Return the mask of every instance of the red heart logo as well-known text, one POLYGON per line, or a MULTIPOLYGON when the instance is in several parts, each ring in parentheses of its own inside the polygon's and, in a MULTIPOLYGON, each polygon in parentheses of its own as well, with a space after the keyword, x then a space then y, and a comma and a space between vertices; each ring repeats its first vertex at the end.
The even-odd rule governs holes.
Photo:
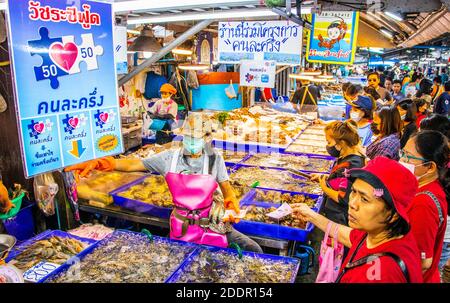
POLYGON ((105 113, 100 114, 100 116, 99 116, 102 122, 105 123, 107 122, 108 118, 108 113, 104 112, 105 113))
POLYGON ((79 119, 77 118, 70 118, 68 122, 71 127, 75 129, 77 126, 79 122, 79 119))
POLYGON ((77 45, 71 42, 64 44, 57 42, 50 47, 49 53, 51 58, 56 65, 68 73, 72 67, 75 63, 78 56, 78 49, 77 45))
POLYGON ((34 130, 40 134, 44 131, 45 126, 44 123, 40 122, 42 123, 38 123, 34 124, 34 130))

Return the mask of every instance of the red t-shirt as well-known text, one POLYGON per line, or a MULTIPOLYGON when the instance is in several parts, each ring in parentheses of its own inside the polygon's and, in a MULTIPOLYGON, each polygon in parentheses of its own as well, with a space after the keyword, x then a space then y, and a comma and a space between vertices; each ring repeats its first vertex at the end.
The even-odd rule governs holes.
POLYGON ((429 191, 434 194, 440 203, 444 220, 439 228, 439 214, 436 205, 428 195, 422 194, 415 197, 412 202, 408 210, 408 215, 410 219, 411 226, 411 230, 416 240, 419 249, 420 255, 425 254, 425 259, 433 258, 432 266, 424 274, 424 282, 429 283, 440 283, 440 277, 438 269, 439 260, 441 256, 447 223, 447 219, 448 207, 445 193, 440 183, 436 181, 419 188, 419 192, 429 191))
MULTIPOLYGON (((400 267, 394 259, 388 256, 383 256, 373 261, 352 269, 348 269, 341 279, 340 283, 406 283, 407 281, 400 267)), ((392 253, 401 258, 406 265, 409 273, 410 282, 415 283, 421 283, 423 280, 421 272, 421 268, 420 259, 418 253, 418 249, 412 233, 411 232, 399 239, 392 240, 382 244, 372 249, 368 249, 365 240, 353 259, 353 262, 358 260, 371 254, 386 252, 392 253)), ((341 270, 346 266, 361 240, 366 236, 365 232, 357 230, 352 230, 350 234, 350 239, 352 246, 345 260, 342 265, 341 270)))
POLYGON ((425 114, 421 113, 417 113, 416 116, 417 114, 416 124, 417 128, 420 128, 420 123, 423 119, 427 117, 425 114))

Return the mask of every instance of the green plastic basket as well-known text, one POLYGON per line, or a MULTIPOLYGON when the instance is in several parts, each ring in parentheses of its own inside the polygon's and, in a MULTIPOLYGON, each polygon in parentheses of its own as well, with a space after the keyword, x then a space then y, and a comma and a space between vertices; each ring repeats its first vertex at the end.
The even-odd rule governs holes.
POLYGON ((1 220, 5 220, 10 218, 16 216, 19 211, 21 208, 22 202, 25 195, 25 194, 23 191, 20 195, 11 201, 14 206, 5 214, 0 214, 0 218, 1 220))

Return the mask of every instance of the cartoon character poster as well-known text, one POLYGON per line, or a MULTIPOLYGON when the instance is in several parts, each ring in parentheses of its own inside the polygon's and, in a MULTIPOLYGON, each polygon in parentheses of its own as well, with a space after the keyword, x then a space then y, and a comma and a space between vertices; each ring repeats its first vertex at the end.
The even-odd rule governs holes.
POLYGON ((8 14, 9 38, 19 131, 25 174, 29 177, 93 159, 121 153, 123 149, 119 110, 113 29, 114 18, 111 3, 88 0, 22 0, 8 2, 8 14))
POLYGON ((309 40, 306 57, 307 61, 312 62, 336 64, 352 64, 354 60, 358 28, 359 16, 359 12, 324 12, 313 15, 312 20, 313 26, 309 35, 309 40))

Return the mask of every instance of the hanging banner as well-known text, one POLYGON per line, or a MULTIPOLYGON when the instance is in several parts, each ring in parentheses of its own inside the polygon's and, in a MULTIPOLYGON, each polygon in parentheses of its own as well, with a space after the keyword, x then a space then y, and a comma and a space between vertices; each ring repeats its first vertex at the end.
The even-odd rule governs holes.
POLYGON ((356 48, 359 18, 359 12, 323 12, 319 14, 313 14, 312 21, 313 25, 309 35, 309 41, 307 47, 306 59, 310 62, 337 64, 353 64, 356 48))
POLYGON ((124 74, 128 73, 127 50, 127 28, 124 26, 116 26, 115 29, 114 36, 115 46, 115 50, 116 66, 117 74, 124 74))
POLYGON ((68 0, 37 0, 35 1, 8 1, 8 23, 10 48, 20 140, 26 177, 32 176, 96 158, 122 153, 123 149, 119 111, 113 30, 113 19, 112 5, 108 3, 84 0, 73 1, 67 6, 68 0))
POLYGON ((240 86, 264 87, 271 88, 275 87, 276 61, 262 61, 246 60, 242 60, 240 67, 240 86))
POLYGON ((301 63, 302 35, 302 26, 296 24, 288 21, 244 21, 240 22, 219 22, 218 43, 219 63, 239 64, 240 60, 271 60, 275 61, 280 65, 298 65, 301 63))

